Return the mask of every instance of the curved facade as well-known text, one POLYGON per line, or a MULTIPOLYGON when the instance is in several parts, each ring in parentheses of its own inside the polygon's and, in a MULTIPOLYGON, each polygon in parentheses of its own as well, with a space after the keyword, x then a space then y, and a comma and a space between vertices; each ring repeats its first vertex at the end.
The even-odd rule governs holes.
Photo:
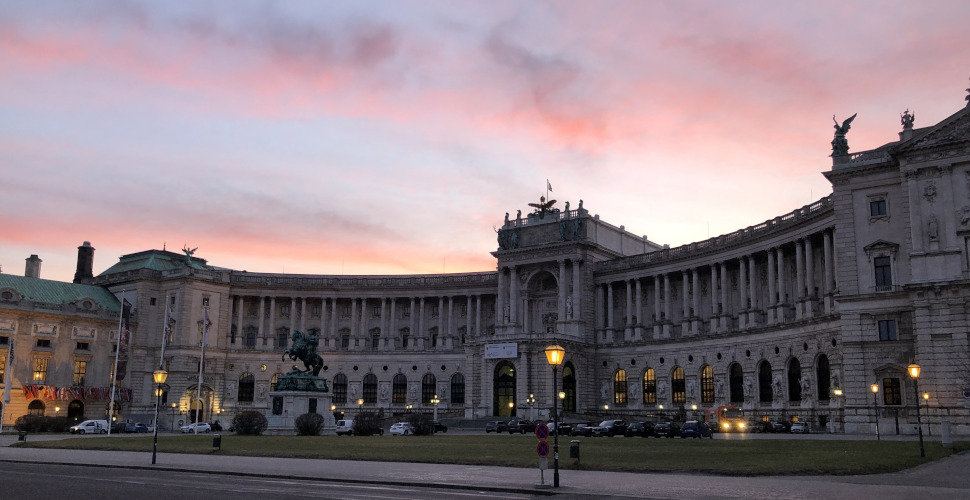
MULTIPOLYGON (((432 409, 433 396, 440 398, 439 415, 464 418, 546 415, 553 402, 552 374, 542 350, 555 342, 566 348, 565 363, 559 373, 567 416, 640 418, 660 414, 689 419, 721 404, 743 407, 751 420, 801 420, 817 431, 873 433, 877 420, 883 432, 915 433, 916 388, 905 367, 915 361, 923 367, 918 390, 926 393, 923 422, 936 429, 946 420, 956 433, 969 434, 970 356, 967 339, 970 260, 970 107, 929 128, 904 128, 899 139, 873 151, 834 157, 832 169, 823 173, 833 183, 833 193, 812 204, 736 232, 675 248, 665 247, 611 225, 585 209, 543 210, 506 219, 498 235, 495 272, 409 276, 320 276, 252 273, 216 268, 199 258, 154 250, 127 255, 97 277, 89 276, 93 248, 79 257, 78 287, 107 290, 134 303, 131 353, 122 387, 131 390, 120 414, 144 421, 153 405, 151 373, 160 363, 170 372, 161 419, 163 428, 200 410, 203 419, 227 422, 239 409, 271 410, 274 379, 294 365, 280 357, 294 330, 317 333, 336 410, 381 409, 385 414, 432 409), (202 322, 210 320, 200 404, 196 402, 202 322), (170 333, 163 327, 168 316, 175 321, 170 333)), ((33 324, 57 324, 65 332, 77 325, 101 321, 92 356, 100 385, 110 385, 104 365, 114 347, 107 320, 87 316, 53 299, 28 300, 21 289, 44 279, 0 275, 0 289, 20 298, 0 301, 0 338, 17 338, 17 359, 24 364, 43 354, 33 324)), ((26 412, 33 398, 16 364, 13 401, 5 423, 26 412)), ((53 356, 66 365, 80 358, 72 338, 54 335, 53 356)), ((107 298, 103 309, 118 314, 118 299, 107 298)))

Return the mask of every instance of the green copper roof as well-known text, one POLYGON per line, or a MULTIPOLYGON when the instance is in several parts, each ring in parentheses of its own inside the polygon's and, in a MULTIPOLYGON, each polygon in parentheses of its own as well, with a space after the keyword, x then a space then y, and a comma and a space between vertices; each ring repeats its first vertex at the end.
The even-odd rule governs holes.
POLYGON ((183 268, 188 266, 195 269, 211 270, 211 266, 206 265, 206 260, 193 257, 187 262, 185 255, 177 254, 172 252, 155 250, 150 250, 122 256, 116 264, 98 275, 101 276, 143 269, 158 271, 165 271, 183 268))
POLYGON ((116 311, 120 310, 118 299, 106 289, 98 286, 86 285, 6 274, 0 274, 0 290, 7 289, 13 289, 22 296, 24 300, 48 304, 64 304, 77 302, 83 299, 92 299, 105 309, 116 311))

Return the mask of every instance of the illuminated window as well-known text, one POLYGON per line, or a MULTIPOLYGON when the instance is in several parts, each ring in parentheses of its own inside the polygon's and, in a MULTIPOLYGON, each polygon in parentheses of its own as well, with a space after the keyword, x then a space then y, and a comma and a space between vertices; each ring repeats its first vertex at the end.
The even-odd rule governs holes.
POLYGON ((377 376, 373 374, 368 374, 363 378, 362 392, 364 404, 377 404, 378 384, 377 376))
POLYGON ((392 404, 405 404, 407 399, 407 377, 404 375, 399 373, 393 378, 392 385, 392 404))
POLYGON ((657 404, 657 397, 656 393, 657 389, 655 373, 654 369, 648 369, 644 372, 643 383, 643 403, 653 405, 657 404))
POLYGON ((422 404, 430 404, 432 397, 436 395, 436 379, 434 375, 429 373, 424 376, 422 380, 422 404))
POLYGON ((33 382, 40 384, 45 384, 48 371, 49 358, 45 358, 35 357, 33 360, 33 376, 32 378, 33 382))
POLYGON ((337 374, 333 380, 333 404, 347 404, 347 390, 348 386, 347 377, 343 374, 337 374))
POLYGON ((74 371, 73 384, 76 386, 84 386, 86 373, 87 361, 81 360, 74 360, 74 371))
POLYGON ((713 368, 709 365, 705 365, 701 372, 701 402, 704 404, 713 404, 715 399, 714 378, 713 368))
POLYGON ((614 404, 627 404, 627 376, 625 370, 620 369, 615 373, 613 382, 614 396, 614 404))
POLYGON ((674 367, 672 374, 672 402, 675 404, 682 404, 686 403, 685 375, 682 367, 674 367))

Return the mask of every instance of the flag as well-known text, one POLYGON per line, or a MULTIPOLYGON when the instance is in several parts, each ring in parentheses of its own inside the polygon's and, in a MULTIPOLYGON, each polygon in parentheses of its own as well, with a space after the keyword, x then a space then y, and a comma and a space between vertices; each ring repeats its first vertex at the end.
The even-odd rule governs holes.
POLYGON ((205 360, 204 349, 206 344, 207 344, 209 328, 211 324, 208 313, 208 306, 204 310, 204 317, 202 325, 202 342, 201 358, 200 373, 204 370, 205 364, 205 360))
POLYGON ((130 341, 130 319, 132 304, 123 298, 123 304, 119 334, 116 373, 116 381, 119 382, 125 379, 128 357, 128 349, 130 341))
POLYGON ((553 190, 551 184, 547 178, 547 191, 552 192, 553 190))
MULTIPOLYGON (((10 336, 8 346, 7 361, 4 374, 4 385, 3 400, 4 408, 9 405, 10 399, 10 388, 13 382, 12 371, 12 364, 14 357, 13 351, 14 349, 14 339, 10 336)), ((2 421, 0 421, 0 425, 2 425, 2 421)))
POLYGON ((164 357, 166 345, 170 342, 173 336, 174 326, 176 322, 175 315, 173 308, 173 304, 170 303, 166 305, 165 313, 165 317, 163 325, 163 335, 161 347, 160 360, 159 368, 164 370, 164 357))

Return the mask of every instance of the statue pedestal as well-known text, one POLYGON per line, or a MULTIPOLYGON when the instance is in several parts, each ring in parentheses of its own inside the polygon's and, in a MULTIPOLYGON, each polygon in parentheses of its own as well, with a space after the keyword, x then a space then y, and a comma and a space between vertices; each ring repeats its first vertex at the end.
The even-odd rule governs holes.
POLYGON ((296 435, 295 419, 304 413, 315 412, 324 417, 324 425, 321 434, 335 431, 335 421, 331 409, 332 396, 330 392, 307 391, 270 391, 271 407, 266 416, 268 421, 267 435, 296 435))

